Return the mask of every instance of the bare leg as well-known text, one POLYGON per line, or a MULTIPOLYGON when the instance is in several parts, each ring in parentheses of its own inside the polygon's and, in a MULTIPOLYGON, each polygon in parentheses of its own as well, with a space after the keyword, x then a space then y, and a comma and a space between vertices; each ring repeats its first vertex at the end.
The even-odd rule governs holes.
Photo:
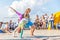
POLYGON ((35 26, 34 25, 30 28, 31 32, 31 35, 32 37, 35 30, 35 26))
POLYGON ((19 28, 18 26, 14 31, 13 33, 15 38, 16 36, 15 35, 17 31, 18 34, 21 30, 20 26, 19 28))

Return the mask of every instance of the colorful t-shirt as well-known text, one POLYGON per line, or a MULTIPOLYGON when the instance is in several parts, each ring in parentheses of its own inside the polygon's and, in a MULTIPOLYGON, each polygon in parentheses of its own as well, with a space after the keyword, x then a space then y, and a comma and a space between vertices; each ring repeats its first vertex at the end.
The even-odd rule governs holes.
MULTIPOLYGON (((25 26, 26 27, 32 26, 33 24, 30 19, 30 17, 29 14, 25 15, 25 17, 26 17, 28 21, 25 26)), ((22 14, 16 11, 16 13, 19 17, 20 19, 20 23, 23 18, 24 14, 22 14)), ((24 23, 19 24, 22 26, 20 27, 22 27, 24 23)))
POLYGON ((19 26, 20 27, 24 27, 24 25, 29 21, 25 18, 23 18, 19 23, 18 27, 19 26))

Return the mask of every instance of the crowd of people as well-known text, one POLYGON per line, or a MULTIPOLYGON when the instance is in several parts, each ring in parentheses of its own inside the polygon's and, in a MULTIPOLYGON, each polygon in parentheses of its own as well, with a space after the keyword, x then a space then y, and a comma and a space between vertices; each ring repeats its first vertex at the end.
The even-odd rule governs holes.
MULTIPOLYGON (((10 7, 15 13, 16 11, 16 13, 19 17, 18 21, 16 22, 18 23, 16 23, 11 20, 9 21, 11 22, 5 22, 7 23, 1 22, 0 23, 0 30, 1 28, 0 32, 12 33, 11 32, 11 30, 14 30, 14 36, 16 32, 20 33, 21 31, 21 38, 23 34, 23 29, 26 28, 30 28, 31 32, 31 34, 32 36, 36 28, 37 29, 47 29, 49 26, 50 24, 51 29, 55 29, 54 22, 54 17, 52 13, 49 17, 46 13, 44 16, 43 14, 40 18, 39 15, 36 15, 34 23, 32 23, 30 18, 29 14, 31 10, 30 8, 27 8, 25 12, 23 13, 25 14, 22 14, 17 11, 11 7, 10 7), (2 25, 5 24, 5 26, 3 28, 2 25)), ((56 26, 57 29, 59 26, 59 22, 56 26)))
POLYGON ((54 17, 52 13, 51 16, 49 16, 46 14, 44 15, 43 15, 39 18, 38 14, 37 16, 36 14, 36 18, 34 24, 34 25, 38 27, 36 28, 41 28, 39 29, 44 28, 48 28, 49 26, 49 22, 51 24, 51 28, 54 29, 54 17))
MULTIPOLYGON (((46 28, 47 29, 49 25, 49 21, 51 24, 51 28, 54 29, 54 17, 52 13, 50 17, 46 14, 44 16, 43 14, 39 19, 39 16, 37 14, 35 18, 36 18, 33 24, 36 26, 36 29, 45 29, 46 28)), ((9 29, 10 29, 14 30, 18 25, 20 20, 18 18, 17 22, 13 22, 11 19, 9 22, 2 23, 4 22, 0 22, 0 28, 3 28, 1 26, 3 25, 1 24, 6 24, 7 25, 8 24, 9 29)), ((30 28, 28 26, 24 28, 30 28)))

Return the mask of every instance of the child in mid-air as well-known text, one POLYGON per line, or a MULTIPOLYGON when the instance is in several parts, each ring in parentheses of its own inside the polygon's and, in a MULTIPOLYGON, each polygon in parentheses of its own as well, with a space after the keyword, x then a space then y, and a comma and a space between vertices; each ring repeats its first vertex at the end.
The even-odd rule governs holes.
MULTIPOLYGON (((30 27, 31 32, 31 36, 33 36, 33 35, 35 28, 33 24, 30 19, 30 15, 29 14, 31 10, 30 8, 27 8, 25 12, 23 13, 25 14, 22 14, 18 12, 14 9, 11 7, 10 8, 15 12, 17 12, 15 13, 19 16, 20 20, 21 21, 24 15, 24 18, 27 18, 28 21, 25 25, 25 27, 29 27, 30 25, 31 29, 30 27)), ((20 28, 17 29, 19 34, 20 31, 20 28)))
POLYGON ((24 25, 28 22, 27 19, 28 18, 23 17, 25 18, 21 18, 23 19, 19 22, 18 26, 14 31, 14 38, 15 36, 16 31, 18 33, 20 31, 20 36, 22 39, 23 31, 24 25), (18 30, 19 28, 19 31, 18 30))

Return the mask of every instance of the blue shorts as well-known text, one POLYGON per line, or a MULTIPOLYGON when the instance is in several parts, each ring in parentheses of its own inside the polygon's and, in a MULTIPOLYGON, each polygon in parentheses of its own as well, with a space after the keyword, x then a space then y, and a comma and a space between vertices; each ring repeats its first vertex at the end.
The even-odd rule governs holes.
POLYGON ((1 33, 6 33, 1 30, 0 31, 0 32, 1 33))
POLYGON ((26 22, 25 28, 30 28, 28 27, 33 25, 34 24, 30 21, 29 20, 27 24, 26 22))

